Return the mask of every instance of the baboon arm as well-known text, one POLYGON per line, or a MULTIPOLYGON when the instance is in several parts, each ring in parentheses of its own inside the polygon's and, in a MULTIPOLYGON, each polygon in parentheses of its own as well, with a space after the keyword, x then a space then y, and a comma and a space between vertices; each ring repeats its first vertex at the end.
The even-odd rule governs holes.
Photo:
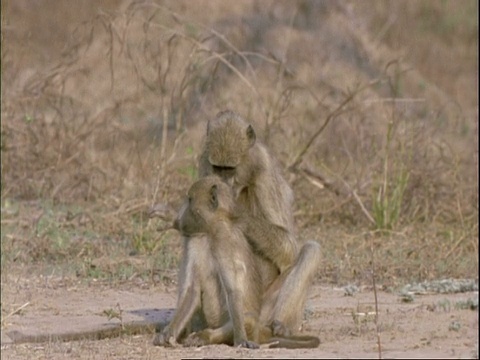
POLYGON ((183 297, 179 300, 177 308, 174 316, 169 326, 169 330, 172 337, 177 341, 179 337, 190 321, 193 315, 200 305, 200 290, 193 286, 189 286, 183 297))
POLYGON ((156 334, 153 344, 159 346, 170 346, 175 345, 186 328, 192 319, 193 315, 200 305, 200 296, 199 289, 191 284, 189 285, 181 295, 179 298, 176 311, 172 320, 163 330, 162 332, 156 334))
POLYGON ((253 244, 263 255, 274 263, 282 273, 294 263, 299 251, 297 241, 293 232, 293 217, 291 213, 291 189, 287 186, 282 186, 281 182, 278 189, 274 189, 275 183, 269 182, 261 177, 257 181, 257 183, 254 188, 255 203, 258 207, 251 210, 251 215, 247 215, 248 224, 246 234, 249 239, 253 244))
POLYGON ((221 262, 220 267, 221 280, 227 299, 228 312, 233 325, 234 339, 234 345, 238 345, 247 339, 246 334, 243 316, 243 300, 240 291, 236 287, 235 281, 236 279, 234 272, 230 264, 226 264, 225 262, 221 262))
POLYGON ((293 191, 285 179, 281 175, 274 159, 269 156, 267 149, 263 146, 258 146, 256 153, 252 153, 252 162, 258 165, 258 171, 255 175, 254 181, 247 186, 252 187, 255 197, 255 204, 259 207, 261 212, 269 222, 278 226, 284 227, 290 231, 293 231, 293 216, 292 209, 294 201, 293 191))
POLYGON ((293 227, 293 216, 291 210, 293 203, 293 196, 292 191, 289 186, 278 179, 274 181, 265 175, 266 173, 258 175, 253 190, 255 194, 255 203, 259 211, 270 223, 291 231, 293 227))
MULTIPOLYGON (((248 341, 245 326, 243 298, 243 294, 241 290, 238 286, 245 282, 246 265, 226 256, 217 256, 216 258, 218 262, 220 277, 223 289, 224 289, 227 300, 227 305, 228 311, 233 328, 234 346, 251 347, 255 347, 257 345, 248 341)), ((218 254, 225 254, 228 253, 220 248, 225 244, 217 244, 215 250, 220 250, 218 254)))
POLYGON ((180 285, 176 311, 172 320, 168 327, 169 335, 174 337, 175 341, 176 341, 192 318, 192 317, 195 312, 201 305, 201 292, 198 266, 194 257, 195 247, 196 243, 194 239, 188 240, 184 238, 184 257, 180 271, 180 285))
POLYGON ((245 218, 244 231, 247 239, 256 250, 272 262, 278 269, 282 273, 286 271, 294 262, 298 253, 298 248, 296 240, 288 230, 282 227, 267 222, 258 217, 252 216, 248 216, 245 218))

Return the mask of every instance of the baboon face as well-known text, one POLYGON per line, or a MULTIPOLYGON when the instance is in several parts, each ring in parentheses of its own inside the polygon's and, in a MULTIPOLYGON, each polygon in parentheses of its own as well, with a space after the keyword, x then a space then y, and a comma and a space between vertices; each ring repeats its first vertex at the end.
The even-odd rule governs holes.
POLYGON ((204 233, 209 233, 211 225, 220 217, 224 214, 229 214, 233 208, 233 199, 232 190, 219 178, 215 176, 209 176, 199 180, 192 185, 188 192, 186 201, 180 210, 177 218, 174 223, 174 227, 178 230, 185 236, 192 236, 204 233))
POLYGON ((213 173, 217 175, 228 183, 232 184, 232 180, 238 174, 238 169, 248 156, 249 149, 253 146, 256 140, 256 135, 252 126, 248 124, 238 115, 230 111, 225 111, 217 115, 216 119, 208 123, 206 142, 206 148, 208 155, 208 160, 213 169, 213 173))

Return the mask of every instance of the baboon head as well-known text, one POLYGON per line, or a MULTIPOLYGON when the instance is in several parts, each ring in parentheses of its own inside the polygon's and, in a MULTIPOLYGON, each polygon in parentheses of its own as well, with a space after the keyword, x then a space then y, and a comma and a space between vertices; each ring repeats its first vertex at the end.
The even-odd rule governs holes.
POLYGON ((187 199, 181 209, 174 223, 174 228, 178 230, 185 236, 192 236, 200 234, 211 233, 211 229, 226 218, 230 218, 234 211, 234 199, 232 189, 217 176, 207 176, 195 182, 190 188, 187 195, 187 199))
POLYGON ((214 120, 208 122, 206 141, 206 149, 208 161, 213 169, 213 173, 219 176, 225 181, 231 184, 233 179, 237 174, 239 166, 244 164, 249 155, 249 150, 255 143, 256 139, 256 135, 252 126, 248 124, 238 115, 231 111, 227 110, 219 113, 214 120))

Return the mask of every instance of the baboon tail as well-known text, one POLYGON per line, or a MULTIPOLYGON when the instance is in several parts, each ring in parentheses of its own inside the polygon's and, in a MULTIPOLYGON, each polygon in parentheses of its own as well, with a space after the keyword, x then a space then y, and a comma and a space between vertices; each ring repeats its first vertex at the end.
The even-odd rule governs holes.
POLYGON ((270 348, 285 348, 289 349, 310 348, 317 348, 320 344, 320 340, 318 337, 305 335, 306 336, 275 337, 270 339, 268 343, 270 348))

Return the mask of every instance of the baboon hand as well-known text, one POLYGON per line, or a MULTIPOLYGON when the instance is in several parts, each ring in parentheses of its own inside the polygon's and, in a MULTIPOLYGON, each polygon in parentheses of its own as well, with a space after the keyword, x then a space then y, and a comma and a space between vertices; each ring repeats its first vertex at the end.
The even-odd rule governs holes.
POLYGON ((291 332, 281 321, 277 320, 273 320, 271 324, 272 333, 274 337, 289 337, 292 335, 291 332))
POLYGON ((178 345, 169 327, 167 326, 163 331, 155 335, 153 342, 153 345, 158 346, 170 347, 174 347, 178 345))

